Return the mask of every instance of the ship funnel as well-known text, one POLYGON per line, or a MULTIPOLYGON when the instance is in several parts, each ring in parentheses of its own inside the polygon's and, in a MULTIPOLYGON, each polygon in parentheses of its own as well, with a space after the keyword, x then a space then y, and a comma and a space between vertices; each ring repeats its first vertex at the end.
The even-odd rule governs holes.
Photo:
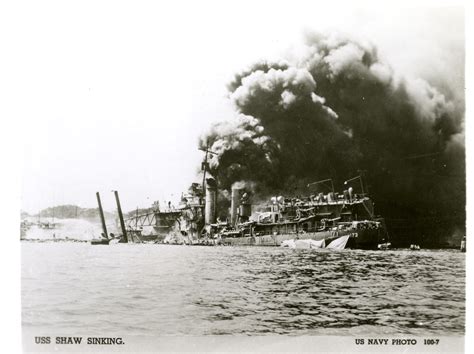
POLYGON ((217 190, 217 186, 216 181, 212 178, 208 178, 206 181, 206 188, 205 211, 205 224, 207 225, 215 223, 216 217, 216 210, 217 190))
POLYGON ((249 193, 245 192, 242 195, 240 202, 239 212, 239 216, 242 222, 244 222, 248 221, 251 215, 251 209, 252 207, 249 193))
POLYGON ((242 188, 234 187, 232 187, 231 202, 231 216, 230 214, 231 220, 231 225, 234 226, 236 225, 238 217, 238 211, 240 203, 242 188))

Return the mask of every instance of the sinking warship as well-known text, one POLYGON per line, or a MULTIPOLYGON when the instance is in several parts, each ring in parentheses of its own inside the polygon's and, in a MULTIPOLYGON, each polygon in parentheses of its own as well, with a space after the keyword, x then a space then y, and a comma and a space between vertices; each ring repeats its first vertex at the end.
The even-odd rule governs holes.
POLYGON ((390 243, 386 229, 384 219, 375 215, 373 201, 365 194, 355 194, 351 186, 342 193, 330 192, 326 194, 320 193, 298 198, 272 197, 262 212, 252 214, 251 193, 243 188, 233 187, 231 195, 230 222, 208 223, 206 229, 207 237, 214 240, 216 244, 226 245, 271 246, 280 246, 291 240, 306 240, 319 241, 312 244, 321 249, 337 243, 338 248, 377 249, 380 245, 390 243))
POLYGON ((217 210, 217 182, 212 178, 206 178, 202 186, 194 182, 187 193, 182 196, 180 204, 176 207, 170 205, 162 210, 156 206, 149 212, 128 218, 125 222, 129 242, 152 242, 174 244, 202 245, 259 246, 281 246, 290 241, 306 240, 314 241, 311 246, 321 248, 331 248, 331 244, 337 243, 339 248, 375 249, 390 243, 384 219, 374 214, 374 204, 369 196, 364 193, 356 194, 351 186, 341 193, 332 192, 313 194, 307 197, 271 197, 267 205, 258 207, 259 211, 253 213, 251 191, 240 185, 235 185, 231 191, 231 205, 228 218, 223 221, 216 218, 217 210))
MULTIPOLYGON (((207 148, 205 158, 202 165, 203 177, 202 184, 193 183, 186 194, 183 194, 179 205, 175 208, 169 204, 163 211, 157 203, 152 210, 144 214, 132 216, 121 222, 125 242, 146 242, 197 245, 280 246, 287 245, 289 241, 300 241, 307 240, 310 247, 329 248, 337 244, 337 248, 380 249, 390 245, 388 234, 386 230, 384 219, 374 214, 374 204, 369 196, 365 193, 362 175, 352 178, 343 183, 349 187, 341 193, 336 193, 331 179, 314 182, 307 185, 330 184, 330 192, 313 194, 307 197, 297 197, 291 198, 280 196, 270 198, 270 202, 258 211, 252 214, 251 190, 245 188, 245 183, 235 183, 231 189, 231 198, 230 217, 223 221, 216 218, 218 186, 216 181, 213 177, 206 178, 206 173, 209 169, 208 162, 208 153, 214 153, 207 148), (360 181, 360 192, 356 194, 348 182, 360 181)), ((121 214, 118 198, 116 194, 119 214, 121 214)))

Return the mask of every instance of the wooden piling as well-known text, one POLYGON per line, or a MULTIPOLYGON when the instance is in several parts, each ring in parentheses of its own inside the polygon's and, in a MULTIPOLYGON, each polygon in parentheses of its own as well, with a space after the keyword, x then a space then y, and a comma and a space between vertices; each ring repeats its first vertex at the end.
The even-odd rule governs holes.
POLYGON ((108 235, 106 225, 103 211, 101 201, 99 192, 96 192, 96 195, 98 203, 99 210, 102 226, 103 233, 105 238, 108 239, 108 235))
POLYGON ((121 227, 123 236, 127 241, 128 242, 132 241, 130 240, 126 231, 126 229, 123 217, 122 211, 118 194, 118 191, 114 191, 115 197, 116 200, 118 213, 121 227))

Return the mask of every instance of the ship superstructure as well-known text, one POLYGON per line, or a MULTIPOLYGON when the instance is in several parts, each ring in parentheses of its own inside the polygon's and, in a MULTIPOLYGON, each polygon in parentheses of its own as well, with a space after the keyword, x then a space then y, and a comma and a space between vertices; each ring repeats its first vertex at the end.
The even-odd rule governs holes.
POLYGON ((125 220, 126 232, 130 235, 129 242, 158 242, 181 243, 191 243, 199 239, 199 235, 204 225, 204 216, 205 206, 202 194, 201 186, 197 183, 193 183, 187 192, 183 194, 179 203, 176 207, 170 203, 162 207, 159 202, 155 202, 150 210, 143 213, 138 213, 129 217, 125 220))
POLYGON ((351 187, 341 193, 330 192, 326 194, 322 193, 315 194, 305 197, 286 198, 282 197, 272 197, 269 203, 264 210, 253 214, 249 194, 245 189, 233 188, 231 199, 230 223, 217 223, 210 226, 210 237, 215 238, 217 243, 228 245, 257 245, 280 246, 284 241, 293 240, 305 240, 324 241, 323 245, 327 245, 344 236, 347 242, 345 248, 377 249, 378 245, 389 242, 383 219, 374 215, 374 205, 371 199, 365 194, 355 194, 351 187))

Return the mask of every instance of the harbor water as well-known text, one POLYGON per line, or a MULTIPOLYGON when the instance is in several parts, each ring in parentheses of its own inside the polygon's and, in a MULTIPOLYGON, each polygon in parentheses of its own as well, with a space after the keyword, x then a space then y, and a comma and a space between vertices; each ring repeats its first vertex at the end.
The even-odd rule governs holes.
POLYGON ((146 244, 120 244, 105 246, 92 246, 88 243, 50 242, 22 242, 22 327, 43 334, 147 335, 151 336, 174 335, 256 335, 275 334, 308 335, 405 334, 435 334, 444 335, 465 334, 465 254, 455 250, 432 250, 410 251, 406 250, 372 251, 348 250, 339 251, 290 249, 273 247, 227 247, 177 246, 146 244))

